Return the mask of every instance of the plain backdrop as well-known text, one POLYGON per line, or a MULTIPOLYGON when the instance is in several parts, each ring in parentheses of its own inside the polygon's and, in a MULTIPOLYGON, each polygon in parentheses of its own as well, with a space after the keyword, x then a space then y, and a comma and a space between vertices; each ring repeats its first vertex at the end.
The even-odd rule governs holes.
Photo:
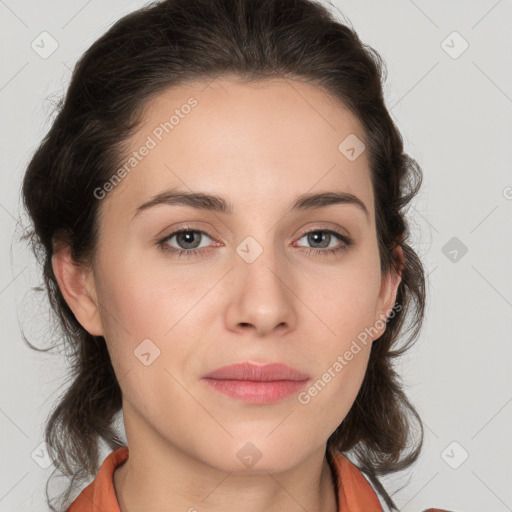
MULTIPOLYGON (((424 327, 417 343, 399 365, 407 391, 426 424, 424 451, 413 469, 383 480, 390 493, 401 484, 409 483, 393 497, 404 512, 420 511, 429 506, 469 512, 512 510, 512 420, 512 258, 512 5, 510 1, 339 0, 329 6, 341 21, 350 22, 364 42, 375 48, 387 62, 388 78, 385 87, 387 105, 404 138, 406 151, 418 161, 424 172, 423 188, 410 210, 412 238, 428 272, 428 303, 424 327)), ((70 1, 0 0, 0 24, 1 183, 0 190, 0 304, 2 331, 0 418, 0 512, 45 511, 44 486, 54 466, 44 456, 43 430, 45 418, 65 385, 66 362, 62 354, 40 354, 29 349, 21 339, 20 324, 33 344, 46 346, 51 334, 46 297, 30 290, 43 282, 29 247, 18 242, 21 220, 20 185, 28 160, 50 126, 52 109, 67 87, 74 64, 84 51, 120 17, 144 5, 144 1, 108 0, 70 1), (33 49, 41 38, 45 38, 48 56, 33 49)))

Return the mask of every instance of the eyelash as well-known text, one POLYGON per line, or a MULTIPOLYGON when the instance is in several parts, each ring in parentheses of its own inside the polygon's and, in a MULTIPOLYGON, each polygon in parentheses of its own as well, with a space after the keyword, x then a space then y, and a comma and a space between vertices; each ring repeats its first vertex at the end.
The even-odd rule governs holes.
MULTIPOLYGON (((187 232, 198 233, 205 235, 213 239, 207 232, 197 229, 185 228, 173 232, 157 242, 157 244, 163 252, 173 254, 179 257, 183 256, 187 257, 200 255, 208 248, 186 250, 178 249, 169 246, 166 242, 176 235, 187 232)), ((333 256, 346 250, 353 245, 353 241, 349 238, 331 229, 313 229, 302 234, 300 238, 311 233, 321 232, 333 235, 343 242, 342 246, 332 249, 306 249, 306 254, 317 256, 333 256)))

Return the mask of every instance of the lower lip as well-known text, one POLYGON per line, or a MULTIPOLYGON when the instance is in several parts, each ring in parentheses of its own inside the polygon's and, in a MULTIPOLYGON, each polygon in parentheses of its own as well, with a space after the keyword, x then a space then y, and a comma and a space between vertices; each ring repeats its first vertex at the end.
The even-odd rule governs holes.
POLYGON ((268 382, 258 381, 226 380, 221 380, 206 378, 206 382, 214 389, 231 397, 247 403, 256 404, 269 404, 278 402, 293 394, 297 393, 304 388, 308 380, 300 381, 272 381, 268 382))

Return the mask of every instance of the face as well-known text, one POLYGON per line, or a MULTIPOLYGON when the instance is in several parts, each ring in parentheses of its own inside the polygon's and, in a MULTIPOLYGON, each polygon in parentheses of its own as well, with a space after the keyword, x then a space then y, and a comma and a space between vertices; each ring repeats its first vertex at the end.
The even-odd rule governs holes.
POLYGON ((261 457, 252 470, 281 471, 298 463, 323 445, 346 416, 363 381, 372 341, 383 333, 383 316, 393 305, 398 282, 393 276, 381 276, 375 224, 375 207, 366 151, 355 158, 344 140, 365 142, 364 132, 357 121, 340 102, 309 83, 289 80, 268 80, 249 85, 223 78, 210 82, 192 83, 169 90, 152 100, 143 124, 129 142, 130 154, 137 153, 120 180, 100 202, 98 246, 91 279, 101 327, 123 395, 123 407, 127 434, 175 449, 206 464, 227 471, 241 471, 244 453, 261 457), (282 363, 298 370, 304 377, 297 383, 231 385, 202 378, 219 367, 246 362, 257 364, 282 363), (340 193, 342 201, 315 200, 294 205, 303 195, 340 193), (215 195, 221 201, 177 200, 170 193, 215 195))

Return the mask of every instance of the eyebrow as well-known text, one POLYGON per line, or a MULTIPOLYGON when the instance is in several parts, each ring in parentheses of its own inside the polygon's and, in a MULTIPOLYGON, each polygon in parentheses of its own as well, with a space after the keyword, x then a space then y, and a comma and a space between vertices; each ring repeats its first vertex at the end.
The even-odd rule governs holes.
MULTIPOLYGON (((233 214, 233 205, 220 196, 197 192, 189 192, 172 189, 156 195, 138 207, 135 212, 134 217, 145 210, 158 205, 168 205, 187 206, 198 209, 212 211, 227 214, 233 214)), ((330 192, 314 193, 300 195, 290 207, 291 211, 317 209, 337 204, 346 204, 355 206, 364 213, 369 220, 369 212, 363 201, 353 194, 345 192, 330 192)))

